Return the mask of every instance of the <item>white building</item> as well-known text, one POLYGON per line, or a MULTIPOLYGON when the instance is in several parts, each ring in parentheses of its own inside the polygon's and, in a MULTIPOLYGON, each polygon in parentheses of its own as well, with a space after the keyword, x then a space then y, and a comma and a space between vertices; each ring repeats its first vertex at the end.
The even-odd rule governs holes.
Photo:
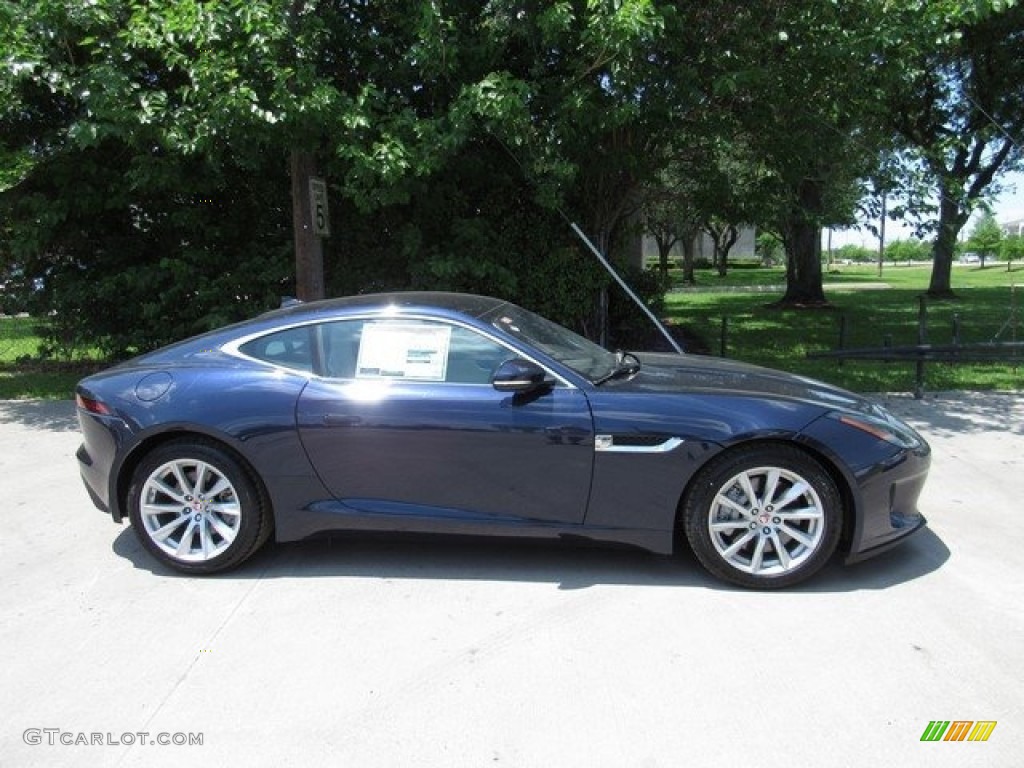
POLYGON ((1002 229, 1004 236, 1024 236, 1024 218, 1016 218, 1018 219, 1008 221, 1000 222, 1000 228, 1002 229))
MULTIPOLYGON (((749 259, 755 257, 756 231, 754 227, 747 226, 739 228, 739 236, 737 241, 730 250, 728 255, 728 259, 741 258, 749 259)), ((696 240, 694 253, 695 259, 703 258, 710 261, 713 257, 714 251, 714 245, 710 236, 702 231, 696 240)), ((652 236, 644 235, 642 243, 643 258, 646 263, 656 262, 659 255, 657 244, 652 236)), ((675 260, 681 260, 683 255, 681 244, 677 243, 670 252, 670 257, 675 260)))

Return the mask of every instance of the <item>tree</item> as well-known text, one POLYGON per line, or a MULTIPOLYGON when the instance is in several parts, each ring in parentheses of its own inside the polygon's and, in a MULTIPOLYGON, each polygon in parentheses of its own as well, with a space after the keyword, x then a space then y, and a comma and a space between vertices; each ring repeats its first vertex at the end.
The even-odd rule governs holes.
MULTIPOLYGON (((914 2, 890 10, 902 32, 892 41, 891 56, 902 64, 901 71, 890 82, 889 114, 892 123, 910 149, 909 162, 918 164, 933 185, 939 216, 934 228, 933 267, 927 295, 937 298, 952 297, 951 268, 958 235, 977 205, 993 192, 999 175, 1022 162, 1022 152, 1014 137, 1024 132, 1024 58, 1020 54, 1024 41, 1024 6, 994 0, 970 4, 914 2)), ((916 203, 919 210, 928 204, 916 203)))
POLYGON ((930 255, 930 247, 922 241, 914 239, 892 241, 886 244, 884 254, 886 259, 894 262, 908 262, 927 261, 930 255))
POLYGON ((326 292, 431 287, 497 292, 533 305, 600 338, 622 308, 592 301, 610 282, 572 240, 562 212, 621 264, 642 209, 663 248, 683 242, 685 276, 693 279, 693 238, 699 221, 749 222, 779 234, 787 253, 787 303, 821 305, 820 228, 849 221, 859 181, 874 171, 886 138, 877 104, 899 92, 903 63, 927 52, 942 14, 928 10, 929 33, 916 34, 914 15, 881 0, 828 3, 722 0, 699 4, 657 3, 652 0, 537 2, 290 0, 212 3, 195 0, 0 1, 5 51, 0 67, 0 254, 6 274, 43 281, 45 308, 77 329, 95 327, 104 344, 125 352, 262 308, 303 281, 289 220, 313 171, 328 178, 335 225, 323 253, 326 292), (145 310, 99 311, 119 291, 145 310), (120 336, 117 328, 148 328, 160 317, 153 339, 120 336))
POLYGON ((827 306, 822 283, 820 234, 823 227, 852 223, 857 197, 857 181, 873 168, 884 136, 873 113, 879 84, 874 43, 878 4, 869 0, 844 3, 793 3, 780 1, 731 6, 728 24, 735 32, 729 41, 729 55, 721 58, 713 94, 716 105, 741 132, 750 154, 757 162, 758 215, 753 222, 779 234, 786 250, 786 291, 778 306, 827 306))
POLYGON ((684 203, 665 190, 658 190, 656 194, 649 194, 644 202, 645 230, 654 240, 659 253, 658 267, 663 279, 668 279, 670 263, 669 259, 671 251, 692 229, 687 226, 684 203))
MULTIPOLYGON (((488 129, 516 154, 538 190, 538 201, 563 211, 580 225, 600 252, 614 257, 616 249, 638 233, 630 232, 631 224, 642 216, 646 187, 653 184, 678 134, 682 115, 691 108, 691 45, 696 32, 686 27, 678 10, 671 4, 658 5, 647 0, 627 0, 617 3, 556 3, 512 17, 503 3, 488 5, 485 13, 493 39, 502 41, 494 63, 503 66, 502 90, 519 98, 527 110, 526 117, 511 121, 482 110, 488 129)), ((609 292, 602 286, 588 333, 603 342, 608 338, 609 292)))
POLYGON ((762 231, 757 234, 755 245, 755 251, 760 259, 762 266, 770 267, 775 265, 779 257, 783 255, 783 245, 781 240, 775 233, 762 231))
POLYGON ((723 207, 722 189, 727 187, 713 161, 712 142, 705 137, 703 141, 686 141, 684 148, 672 144, 664 148, 665 160, 654 179, 647 182, 643 190, 643 208, 647 232, 654 238, 659 250, 659 261, 663 277, 667 276, 668 255, 677 242, 682 249, 683 283, 695 284, 694 262, 696 245, 707 220, 723 207))
POLYGON ((966 245, 967 249, 979 255, 981 262, 981 267, 984 268, 986 260, 990 258, 996 258, 1000 255, 1003 236, 1002 230, 991 211, 985 210, 972 229, 966 245))
POLYGON ((726 276, 728 267, 727 262, 729 252, 739 238, 739 227, 723 219, 714 217, 704 222, 703 228, 712 240, 714 255, 713 261, 716 266, 718 275, 722 278, 726 276))
POLYGON ((1007 263, 1008 272, 1012 267, 1012 262, 1024 260, 1024 237, 1018 234, 1005 237, 1002 241, 1000 255, 1007 263))
POLYGON ((835 258, 842 263, 857 263, 855 264, 870 263, 877 258, 877 252, 861 246, 852 244, 848 244, 840 247, 835 253, 835 258))
MULTIPOLYGON (((152 2, 38 0, 21 4, 0 2, 0 18, 9 46, 0 74, 0 214, 5 222, 3 252, 11 270, 44 281, 42 295, 63 322, 92 330, 112 352, 123 353, 167 340, 165 333, 193 332, 253 312, 250 298, 263 308, 283 292, 310 298, 322 295, 323 276, 305 274, 301 248, 296 248, 298 279, 282 281, 277 270, 263 291, 225 289, 215 310, 152 287, 172 277, 169 266, 186 253, 208 253, 193 269, 213 276, 265 277, 266 269, 248 262, 272 254, 276 264, 288 253, 280 240, 280 213, 290 197, 286 174, 292 159, 295 210, 308 198, 306 180, 317 157, 325 161, 339 210, 370 210, 407 199, 414 180, 434 171, 457 149, 466 134, 442 105, 422 104, 422 87, 444 74, 424 48, 438 42, 428 2, 369 8, 363 4, 257 0, 244 5, 162 0, 152 2), (151 314, 166 321, 143 344, 142 325, 119 313, 97 311, 108 297, 101 288, 116 277, 138 285, 151 314), (233 241, 223 242, 211 233, 201 247, 201 222, 215 209, 248 227, 233 229, 233 241), (193 196, 215 201, 201 216, 186 216, 176 208, 193 196), (137 331, 130 339, 104 323, 114 318, 137 331), (218 244, 223 250, 213 259, 208 252, 218 244), (272 184, 281 200, 267 195, 272 184)), ((296 216, 297 232, 309 217, 296 216)))
POLYGON ((763 182, 767 172, 761 160, 753 151, 744 133, 738 131, 732 134, 724 132, 710 142, 698 183, 700 207, 704 215, 700 226, 711 239, 713 248, 713 262, 720 277, 725 277, 728 270, 728 254, 739 238, 741 228, 745 223, 756 220, 770 203, 765 196, 763 182))

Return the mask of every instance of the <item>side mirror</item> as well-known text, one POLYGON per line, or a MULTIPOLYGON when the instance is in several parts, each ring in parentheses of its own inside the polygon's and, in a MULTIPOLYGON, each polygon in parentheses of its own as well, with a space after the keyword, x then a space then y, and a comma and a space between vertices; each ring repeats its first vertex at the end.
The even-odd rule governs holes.
POLYGON ((521 359, 510 359, 501 364, 492 376, 491 383, 498 392, 523 393, 533 392, 548 387, 545 371, 535 363, 521 359))

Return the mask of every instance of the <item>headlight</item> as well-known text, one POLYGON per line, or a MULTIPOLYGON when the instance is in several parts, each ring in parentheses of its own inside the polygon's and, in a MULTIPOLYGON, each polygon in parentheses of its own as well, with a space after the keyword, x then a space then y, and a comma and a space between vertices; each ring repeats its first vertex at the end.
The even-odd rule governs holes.
POLYGON ((861 430, 881 440, 905 449, 917 449, 922 445, 922 441, 913 429, 896 418, 879 406, 874 406, 875 415, 868 415, 860 413, 837 412, 832 414, 833 418, 848 426, 861 430))

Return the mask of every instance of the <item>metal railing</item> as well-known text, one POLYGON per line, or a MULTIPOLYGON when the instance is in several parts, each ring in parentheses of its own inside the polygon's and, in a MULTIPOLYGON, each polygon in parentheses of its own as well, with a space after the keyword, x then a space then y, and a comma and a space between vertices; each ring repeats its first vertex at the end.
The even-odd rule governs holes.
POLYGON ((926 296, 919 296, 917 344, 893 345, 891 335, 885 335, 882 346, 847 348, 848 325, 846 316, 841 316, 838 345, 834 350, 808 352, 807 357, 811 359, 837 359, 841 366, 845 360, 883 361, 892 362, 912 362, 915 366, 914 398, 920 399, 924 396, 925 363, 936 362, 949 364, 964 363, 990 363, 1024 365, 1024 341, 1016 341, 1016 331, 1020 327, 1015 300, 1012 305, 1010 317, 991 342, 973 342, 965 343, 960 340, 960 317, 958 313, 953 315, 951 341, 947 343, 935 344, 928 342, 928 321, 926 296), (1008 329, 1011 333, 1012 341, 998 340, 1008 329))

